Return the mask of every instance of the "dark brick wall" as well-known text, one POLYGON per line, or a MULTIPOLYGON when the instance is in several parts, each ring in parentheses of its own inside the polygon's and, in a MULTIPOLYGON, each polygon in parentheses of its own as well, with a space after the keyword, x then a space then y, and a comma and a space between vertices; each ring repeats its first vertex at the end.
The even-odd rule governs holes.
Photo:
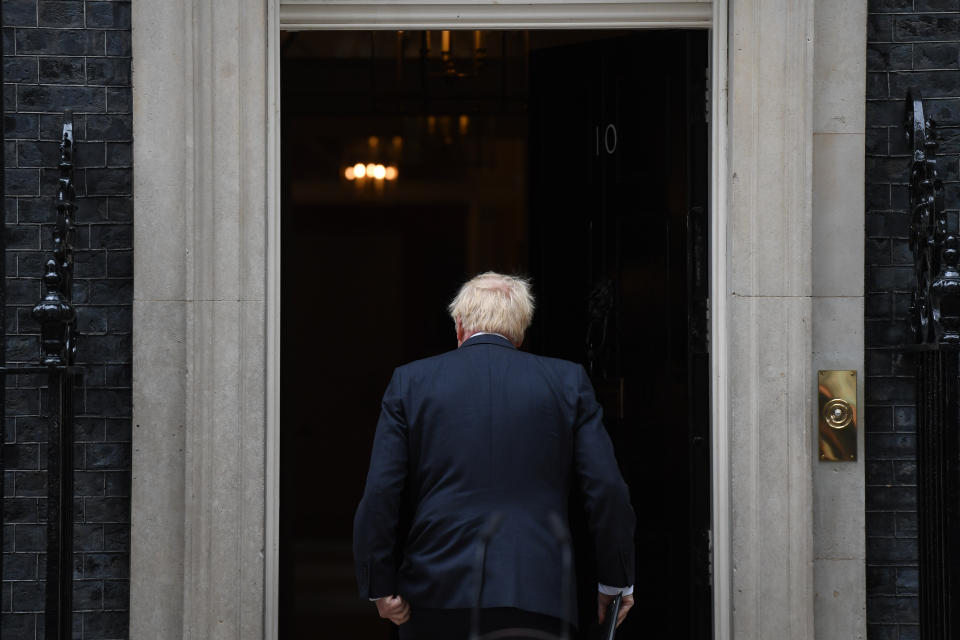
MULTIPOLYGON (((40 297, 42 265, 49 255, 51 219, 62 109, 72 107, 75 112, 78 212, 77 216, 75 300, 79 308, 79 360, 85 371, 85 385, 78 391, 76 447, 74 638, 128 638, 131 397, 130 386, 132 274, 132 151, 129 1, 59 0, 3 0, 3 43, 4 51, 7 256, 7 345, 10 364, 35 362, 38 354, 38 329, 28 313, 40 297)), ((4 481, 4 578, 1 603, 2 640, 42 637, 43 582, 45 561, 46 426, 44 397, 38 379, 22 377, 8 381, 4 481)))
MULTIPOLYGON (((911 363, 894 349, 906 341, 906 314, 912 277, 912 259, 908 245, 907 180, 910 160, 902 127, 904 97, 909 86, 916 87, 924 97, 928 113, 942 124, 960 123, 960 2, 956 0, 869 0, 866 126, 866 395, 867 615, 869 640, 919 639, 918 600, 915 433, 916 421, 911 363)), ((960 129, 945 127, 939 171, 946 184, 947 209, 960 209, 960 182, 958 178, 958 139, 948 140, 960 129)))

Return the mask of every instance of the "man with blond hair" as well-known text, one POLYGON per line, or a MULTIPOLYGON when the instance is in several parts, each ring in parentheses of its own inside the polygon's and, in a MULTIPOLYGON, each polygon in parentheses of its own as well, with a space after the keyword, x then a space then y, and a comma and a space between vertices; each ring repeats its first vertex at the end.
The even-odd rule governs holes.
POLYGON ((354 521, 354 549, 360 596, 374 600, 380 615, 398 625, 401 640, 460 640, 468 637, 471 607, 480 593, 482 631, 519 627, 559 634, 563 625, 575 623, 573 577, 564 573, 556 527, 557 516, 566 524, 569 492, 574 488, 584 503, 598 572, 598 615, 602 622, 607 604, 619 593, 624 594, 618 625, 633 604, 635 516, 590 382, 582 365, 519 351, 535 307, 528 280, 490 272, 466 281, 448 308, 456 328, 458 349, 396 368, 384 395, 365 490, 354 521), (478 542, 485 527, 486 555, 478 570, 478 542), (492 513, 499 514, 499 524, 494 531, 489 525, 492 513))

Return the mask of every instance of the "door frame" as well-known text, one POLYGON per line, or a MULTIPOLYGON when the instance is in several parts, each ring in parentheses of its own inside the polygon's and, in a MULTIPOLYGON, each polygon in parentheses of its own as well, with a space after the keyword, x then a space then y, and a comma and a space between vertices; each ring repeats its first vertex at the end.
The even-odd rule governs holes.
MULTIPOLYGON (((279 426, 279 208, 277 198, 280 0, 171 0, 133 3, 134 241, 130 637, 262 640, 276 637, 279 426)), ((866 0, 840 4, 811 0, 715 0, 710 11, 711 49, 711 398, 714 613, 716 638, 805 640, 814 636, 814 599, 822 609, 825 629, 848 601, 863 609, 862 539, 850 514, 862 512, 862 467, 850 467, 842 495, 833 470, 815 467, 833 503, 814 503, 815 436, 814 304, 831 302, 814 287, 813 266, 835 255, 814 233, 814 196, 819 193, 820 228, 862 250, 862 165, 866 0), (853 196, 824 211, 840 175, 853 196), (836 162, 819 165, 824 193, 814 188, 814 147, 836 162), (813 595, 819 587, 828 595, 843 578, 852 585, 847 599, 813 595), (847 139, 843 156, 822 143, 847 139), (850 232, 837 235, 832 224, 839 216, 850 232), (846 547, 828 545, 844 535, 846 547)), ((377 6, 365 11, 371 27, 397 24, 390 16, 444 15, 451 26, 467 27, 480 11, 511 13, 511 27, 644 26, 639 14, 699 3, 502 1, 402 0, 301 0, 283 5, 377 6), (489 3, 502 9, 474 9, 489 3)), ((844 317, 816 330, 844 346, 862 308, 862 278, 836 278, 826 269, 827 284, 846 283, 844 317)), ((831 365, 850 369, 863 350, 847 346, 831 365)), ((666 25, 662 11, 646 27, 666 25)))
MULTIPOLYGON (((744 564, 788 556, 788 566, 772 564, 763 584, 792 585, 781 606, 758 608, 750 595, 733 591, 732 485, 737 488, 738 523, 759 499, 754 487, 769 486, 799 519, 809 513, 808 488, 798 477, 807 460, 795 441, 795 472, 789 484, 768 471, 737 484, 731 473, 748 465, 730 465, 730 424, 748 445, 765 433, 757 427, 771 410, 728 397, 730 370, 761 371, 746 349, 728 349, 728 317, 737 311, 740 325, 772 326, 776 317, 760 312, 761 298, 744 298, 743 290, 728 288, 728 276, 756 273, 757 258, 750 271, 740 267, 747 252, 726 249, 751 224, 760 230, 768 219, 802 232, 809 227, 809 203, 804 201, 809 162, 791 168, 782 161, 807 134, 809 82, 784 77, 776 66, 780 41, 808 46, 789 48, 791 59, 811 60, 806 33, 813 0, 775 0, 760 12, 758 0, 647 2, 640 0, 371 0, 172 0, 160 3, 133 3, 134 246, 130 620, 130 637, 260 640, 277 638, 279 579, 280 297, 279 108, 280 32, 286 21, 313 11, 329 18, 301 20, 296 28, 378 29, 415 28, 694 28, 711 30, 710 134, 711 280, 711 397, 714 639, 731 639, 735 599, 738 619, 778 620, 786 607, 801 621, 807 621, 809 545, 793 543, 805 535, 803 527, 770 547, 752 543, 765 532, 748 524, 738 528, 740 580, 744 564), (728 70, 736 68, 740 90, 751 89, 775 109, 795 108, 782 145, 750 145, 756 99, 742 99, 728 115, 728 70), (727 41, 761 42, 769 54, 763 68, 737 62, 739 53, 727 41), (769 192, 784 195, 790 215, 760 217, 754 202, 769 192), (754 179, 761 169, 773 166, 793 180, 789 185, 754 179), (736 199, 738 180, 754 195, 736 199), (728 12, 739 27, 728 30, 728 12)), ((809 355, 806 326, 790 325, 790 353, 809 355)), ((781 391, 795 405, 808 395, 803 371, 781 391)), ((763 272, 785 273, 802 285, 808 278, 799 260, 763 272)), ((807 440, 806 411, 791 413, 792 441, 807 440)), ((738 377, 738 394, 750 397, 766 378, 757 374, 738 377)), ((805 637, 805 623, 795 625, 797 639, 805 637)), ((765 266, 778 256, 759 253, 765 266)))
POLYGON ((268 8, 267 121, 267 276, 266 396, 265 597, 264 631, 266 639, 278 639, 279 600, 280 406, 280 143, 280 32, 286 30, 386 30, 409 29, 708 29, 710 33, 710 76, 708 87, 710 166, 710 299, 711 439, 711 532, 714 640, 732 640, 732 577, 730 504, 728 366, 726 311, 727 292, 726 253, 727 206, 727 0, 658 3, 638 1, 575 4, 556 0, 532 4, 442 1, 436 4, 428 0, 366 3, 348 1, 336 4, 306 0, 270 0, 268 8))

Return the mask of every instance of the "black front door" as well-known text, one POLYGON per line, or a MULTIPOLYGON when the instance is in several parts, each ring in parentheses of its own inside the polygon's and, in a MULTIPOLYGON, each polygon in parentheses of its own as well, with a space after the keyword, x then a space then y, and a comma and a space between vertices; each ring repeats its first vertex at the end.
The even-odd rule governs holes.
MULTIPOLYGON (((532 51, 530 64, 529 143, 531 270, 538 300, 537 316, 529 339, 532 352, 583 362, 593 380, 637 514, 637 556, 636 609, 619 633, 619 638, 711 638, 712 618, 709 573, 709 398, 706 324, 707 266, 706 242, 707 146, 705 107, 706 34, 701 32, 646 32, 532 51)), ((587 545, 578 545, 577 559, 582 637, 596 610, 596 585, 587 545)), ((583 519, 572 510, 575 540, 584 540, 583 519)))

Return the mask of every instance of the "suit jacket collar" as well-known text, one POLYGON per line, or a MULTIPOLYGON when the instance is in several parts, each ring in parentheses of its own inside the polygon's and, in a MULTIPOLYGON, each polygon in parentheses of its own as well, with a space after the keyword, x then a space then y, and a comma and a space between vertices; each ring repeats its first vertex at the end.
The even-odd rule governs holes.
POLYGON ((483 335, 476 335, 463 342, 460 348, 482 344, 491 344, 503 347, 507 347, 513 349, 517 348, 507 339, 498 335, 490 334, 485 334, 483 335))

